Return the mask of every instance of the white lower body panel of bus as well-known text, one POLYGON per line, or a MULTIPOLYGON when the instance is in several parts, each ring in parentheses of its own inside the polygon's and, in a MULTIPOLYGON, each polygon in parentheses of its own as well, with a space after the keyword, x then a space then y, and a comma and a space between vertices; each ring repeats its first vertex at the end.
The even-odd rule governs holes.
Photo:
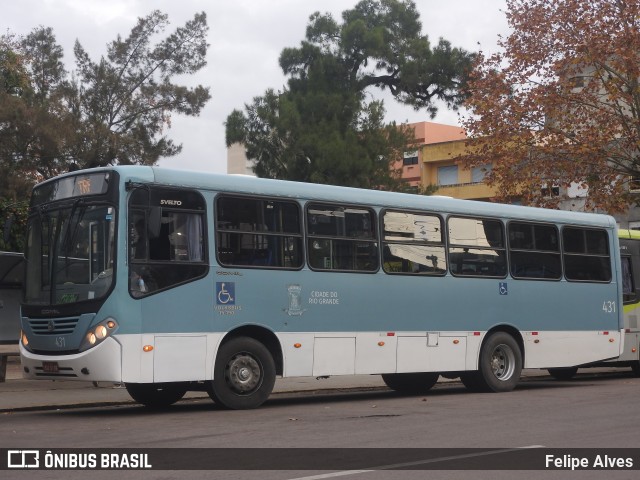
MULTIPOLYGON (((486 332, 297 332, 276 334, 281 346, 284 365, 283 377, 422 372, 453 372, 477 369, 480 351, 486 332)), ((185 334, 141 334, 117 335, 84 352, 72 355, 54 356, 35 354, 20 346, 25 378, 144 383, 212 380, 217 349, 225 334, 219 333, 185 334)), ((618 358, 622 348, 622 332, 584 331, 542 332, 521 332, 524 349, 524 368, 555 368, 576 366, 618 358)))

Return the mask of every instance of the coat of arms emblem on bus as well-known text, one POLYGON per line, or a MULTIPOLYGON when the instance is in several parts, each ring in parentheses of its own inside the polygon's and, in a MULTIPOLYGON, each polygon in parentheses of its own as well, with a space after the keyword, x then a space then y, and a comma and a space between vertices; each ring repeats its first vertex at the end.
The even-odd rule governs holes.
POLYGON ((295 284, 287 286, 289 302, 289 307, 283 310, 289 315, 292 316, 300 316, 307 310, 302 308, 301 299, 302 286, 295 284))

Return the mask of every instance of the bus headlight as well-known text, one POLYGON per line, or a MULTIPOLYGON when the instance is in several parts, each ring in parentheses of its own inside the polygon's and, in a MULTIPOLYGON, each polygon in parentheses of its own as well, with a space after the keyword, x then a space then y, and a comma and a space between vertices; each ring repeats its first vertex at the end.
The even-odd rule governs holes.
POLYGON ((25 331, 21 331, 20 333, 21 343, 23 347, 27 350, 31 351, 30 347, 29 346, 29 342, 28 338, 24 332, 25 331))
POLYGON ((108 335, 108 331, 106 326, 104 325, 99 325, 95 330, 95 334, 96 338, 100 340, 104 339, 108 335))
POLYGON ((79 349, 80 353, 99 344, 111 335, 118 329, 118 325, 114 318, 108 318, 89 329, 79 349))

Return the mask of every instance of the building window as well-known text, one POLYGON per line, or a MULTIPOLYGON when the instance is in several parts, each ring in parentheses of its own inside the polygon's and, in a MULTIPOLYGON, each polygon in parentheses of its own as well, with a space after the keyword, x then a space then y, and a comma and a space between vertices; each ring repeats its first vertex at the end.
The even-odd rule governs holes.
POLYGON ((560 193, 560 189, 559 186, 555 185, 543 184, 541 188, 541 196, 545 198, 557 197, 560 193))
POLYGON ((628 225, 628 228, 631 230, 640 230, 640 222, 638 221, 630 221, 628 225))
POLYGON ((438 185, 442 186, 453 185, 458 184, 458 165, 451 165, 449 166, 444 166, 438 167, 437 173, 437 177, 438 185))
POLYGON ((418 155, 418 151, 414 151, 410 152, 404 152, 403 161, 403 166, 417 165, 419 162, 418 155))
POLYGON ((471 171, 471 183, 483 183, 487 175, 492 169, 492 165, 487 164, 477 167, 473 167, 471 171))
POLYGON ((572 89, 580 89, 584 88, 586 82, 585 81, 585 76, 581 75, 580 76, 576 76, 569 79, 569 83, 572 89))

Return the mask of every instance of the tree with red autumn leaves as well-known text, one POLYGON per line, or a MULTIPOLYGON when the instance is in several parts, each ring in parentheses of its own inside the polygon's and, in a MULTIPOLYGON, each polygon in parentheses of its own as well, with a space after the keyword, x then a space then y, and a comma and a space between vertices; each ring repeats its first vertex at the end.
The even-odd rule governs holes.
POLYGON ((498 200, 521 198, 525 204, 556 207, 563 197, 543 195, 544 187, 578 185, 588 190, 587 208, 595 208, 612 213, 626 209, 633 200, 629 185, 640 177, 640 0, 507 0, 506 16, 512 32, 499 41, 501 52, 490 56, 479 55, 469 86, 471 94, 467 104, 469 114, 464 120, 464 126, 471 138, 470 149, 473 153, 463 160, 470 166, 491 163, 493 167, 486 180, 497 189, 498 200))

